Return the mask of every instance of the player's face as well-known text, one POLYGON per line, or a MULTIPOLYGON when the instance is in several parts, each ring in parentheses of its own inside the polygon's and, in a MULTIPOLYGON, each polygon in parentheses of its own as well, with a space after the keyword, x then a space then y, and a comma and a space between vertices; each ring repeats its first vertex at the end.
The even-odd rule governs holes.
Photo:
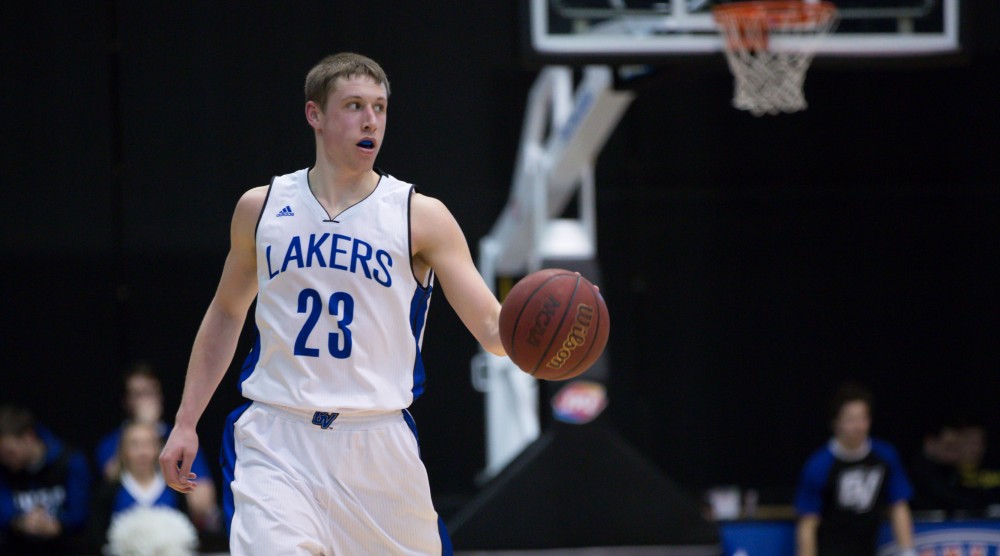
POLYGON ((867 441, 871 423, 868 405, 862 401, 852 401, 842 407, 834 423, 834 434, 838 441, 844 446, 851 449, 860 447, 867 441))
POLYGON ((349 78, 338 78, 334 89, 328 97, 325 111, 316 108, 316 120, 309 122, 321 137, 324 153, 336 167, 356 171, 371 170, 382 143, 385 131, 388 99, 385 88, 366 76, 353 76, 349 78))
POLYGON ((14 472, 20 471, 28 467, 31 462, 32 457, 31 444, 27 434, 23 435, 18 435, 8 434, 0 436, 0 465, 14 472))

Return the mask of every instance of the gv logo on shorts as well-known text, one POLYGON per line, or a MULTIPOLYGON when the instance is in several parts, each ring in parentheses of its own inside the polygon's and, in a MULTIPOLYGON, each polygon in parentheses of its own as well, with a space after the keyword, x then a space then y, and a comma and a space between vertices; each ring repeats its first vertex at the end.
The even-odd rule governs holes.
POLYGON ((328 429, 336 418, 338 417, 339 413, 330 413, 318 411, 314 413, 312 420, 312 424, 320 426, 323 429, 328 429))

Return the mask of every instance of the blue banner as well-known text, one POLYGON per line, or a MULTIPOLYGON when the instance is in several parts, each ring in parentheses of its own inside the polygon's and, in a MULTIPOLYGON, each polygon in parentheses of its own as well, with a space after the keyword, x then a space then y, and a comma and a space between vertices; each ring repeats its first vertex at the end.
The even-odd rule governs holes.
MULTIPOLYGON (((919 521, 914 524, 914 540, 917 556, 1000 556, 1000 520, 987 520, 925 522, 919 521)), ((721 522, 720 527, 725 556, 795 556, 795 521, 775 521, 743 521, 721 522)), ((894 556, 897 552, 890 527, 886 524, 882 528, 879 539, 878 556, 894 556)))

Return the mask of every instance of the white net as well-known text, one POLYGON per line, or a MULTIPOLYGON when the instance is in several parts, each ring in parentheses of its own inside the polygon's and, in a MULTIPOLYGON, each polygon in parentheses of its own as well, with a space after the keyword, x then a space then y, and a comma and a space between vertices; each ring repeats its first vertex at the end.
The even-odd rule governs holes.
POLYGON ((726 57, 735 79, 733 104, 736 108, 749 111, 756 116, 803 110, 807 105, 803 92, 805 75, 821 40, 832 31, 837 22, 836 8, 828 2, 792 1, 739 2, 717 6, 713 11, 716 22, 724 34, 726 57))

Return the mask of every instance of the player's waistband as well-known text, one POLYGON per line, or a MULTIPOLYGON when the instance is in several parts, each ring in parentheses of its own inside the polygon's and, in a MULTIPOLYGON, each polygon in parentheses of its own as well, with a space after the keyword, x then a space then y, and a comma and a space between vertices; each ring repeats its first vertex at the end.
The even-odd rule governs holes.
POLYGON ((317 411, 286 407, 254 401, 250 409, 258 408, 276 417, 314 427, 325 429, 352 430, 368 430, 393 425, 404 421, 403 410, 373 411, 344 413, 335 411, 317 411))

